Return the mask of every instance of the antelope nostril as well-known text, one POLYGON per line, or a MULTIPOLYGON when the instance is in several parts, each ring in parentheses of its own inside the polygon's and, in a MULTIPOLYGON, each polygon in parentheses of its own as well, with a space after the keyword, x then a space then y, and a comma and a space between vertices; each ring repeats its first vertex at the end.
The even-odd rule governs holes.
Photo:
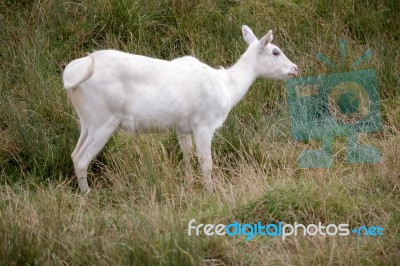
POLYGON ((298 69, 296 65, 292 65, 291 70, 290 68, 289 76, 290 76, 294 77, 298 75, 298 69))
POLYGON ((292 74, 297 75, 298 71, 298 69, 296 65, 292 66, 291 70, 292 74))

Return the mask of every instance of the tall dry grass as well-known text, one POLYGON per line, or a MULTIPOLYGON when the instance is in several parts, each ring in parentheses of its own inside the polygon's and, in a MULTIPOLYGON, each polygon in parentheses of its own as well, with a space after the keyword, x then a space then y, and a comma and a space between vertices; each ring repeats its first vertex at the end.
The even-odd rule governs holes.
POLYGON ((400 72, 398 1, 373 2, 343 1, 205 1, 68 1, 5 1, 0 4, 0 181, 0 265, 34 265, 73 264, 108 265, 112 264, 211 265, 358 265, 395 265, 400 258, 399 213, 400 171, 398 149, 400 142, 399 76, 400 72), (314 59, 316 52, 321 51, 338 63, 340 59, 337 37, 346 38, 348 42, 348 64, 370 47, 375 56, 359 68, 376 68, 384 128, 380 133, 361 135, 360 142, 378 147, 384 156, 379 165, 349 165, 346 161, 345 139, 335 140, 333 167, 325 170, 299 169, 296 161, 301 151, 320 146, 319 142, 299 143, 292 139, 284 82, 257 81, 243 100, 232 112, 225 124, 218 132, 213 143, 215 194, 205 194, 194 155, 196 182, 189 186, 185 184, 178 144, 173 133, 158 135, 132 136, 121 132, 115 135, 104 150, 92 164, 89 176, 92 192, 84 198, 78 194, 70 157, 79 133, 76 117, 61 86, 61 72, 67 62, 96 49, 113 48, 165 59, 190 54, 213 66, 233 64, 246 47, 239 34, 241 24, 249 24, 259 36, 270 28, 274 30, 275 41, 300 68, 303 76, 335 72, 314 59), (188 237, 187 224, 192 217, 199 223, 262 222, 348 223, 352 226, 379 225, 384 228, 384 237, 290 237, 284 241, 278 238, 258 237, 248 241, 241 237, 188 237))

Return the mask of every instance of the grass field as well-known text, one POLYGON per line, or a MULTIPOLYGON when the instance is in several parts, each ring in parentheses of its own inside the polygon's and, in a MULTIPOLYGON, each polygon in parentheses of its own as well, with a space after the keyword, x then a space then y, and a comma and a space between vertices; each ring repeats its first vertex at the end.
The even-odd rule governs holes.
POLYGON ((155 1, 107 0, 84 1, 36 0, 2 0, 0 7, 0 265, 292 265, 397 265, 400 259, 400 19, 400 2, 395 0, 373 1, 339 0, 330 1, 184 0, 155 1), (296 161, 302 151, 320 146, 319 142, 299 143, 292 139, 285 83, 257 80, 245 97, 233 110, 213 141, 215 191, 210 194, 205 193, 195 156, 195 184, 185 185, 180 149, 174 133, 132 136, 122 132, 115 135, 91 165, 89 179, 92 191, 84 197, 79 194, 70 156, 79 135, 79 123, 62 85, 61 74, 67 63, 94 50, 112 48, 158 58, 171 59, 185 55, 193 55, 213 67, 232 65, 247 47, 240 33, 241 24, 248 24, 260 38, 269 29, 274 30, 274 41, 299 68, 302 77, 344 71, 329 68, 315 58, 316 52, 321 52, 337 63, 341 60, 337 39, 342 38, 348 41, 346 68, 366 50, 371 49, 374 55, 356 69, 376 69, 383 125, 382 132, 362 134, 360 142, 378 147, 383 154, 382 163, 376 164, 347 164, 345 138, 334 140, 334 165, 328 169, 300 169, 296 161), (384 228, 384 236, 293 236, 286 238, 257 236, 247 242, 244 236, 188 236, 188 221, 196 218, 196 223, 227 224, 237 221, 243 223, 277 223, 332 224, 348 223, 350 228, 375 225, 384 228))

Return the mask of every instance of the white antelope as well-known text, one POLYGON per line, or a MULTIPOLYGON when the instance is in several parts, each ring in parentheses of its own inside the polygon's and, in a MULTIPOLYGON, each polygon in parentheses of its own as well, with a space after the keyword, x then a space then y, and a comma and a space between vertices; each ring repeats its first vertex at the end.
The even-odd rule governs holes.
POLYGON ((258 40, 249 27, 244 25, 242 29, 243 38, 248 44, 247 50, 233 66, 227 69, 214 69, 192 57, 185 57, 170 61, 163 60, 111 50, 97 51, 85 57, 74 60, 66 66, 63 75, 63 84, 80 119, 81 133, 77 144, 71 155, 81 192, 85 193, 89 191, 87 180, 87 170, 90 163, 101 150, 118 127, 133 132, 157 132, 176 129, 179 139, 179 143, 183 153, 183 160, 187 178, 191 182, 190 155, 193 135, 202 173, 207 190, 212 190, 211 172, 212 168, 211 142, 215 131, 223 124, 232 108, 240 101, 254 81, 259 77, 277 80, 286 79, 297 75, 297 66, 290 61, 277 46, 270 44, 274 37, 271 30, 265 36, 258 40))

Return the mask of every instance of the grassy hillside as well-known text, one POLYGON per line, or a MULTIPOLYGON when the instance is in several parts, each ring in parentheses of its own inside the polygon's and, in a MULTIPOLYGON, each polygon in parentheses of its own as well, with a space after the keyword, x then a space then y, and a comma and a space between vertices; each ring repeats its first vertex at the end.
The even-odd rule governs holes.
POLYGON ((395 0, 375 1, 336 0, 332 1, 180 0, 158 1, 124 0, 64 1, 4 0, 0 5, 0 265, 49 265, 58 264, 103 265, 140 264, 157 265, 251 265, 337 265, 395 265, 400 259, 400 109, 400 2, 395 0), (67 63, 92 51, 111 48, 158 58, 171 59, 185 55, 193 55, 213 67, 232 65, 246 48, 240 32, 241 24, 248 24, 260 38, 269 29, 274 30, 274 41, 299 68, 301 77, 343 71, 329 68, 315 58, 316 52, 321 52, 337 63, 341 60, 337 39, 342 38, 348 40, 346 70, 367 49, 373 50, 373 57, 360 65, 356 69, 376 69, 384 128, 381 132, 361 135, 360 142, 379 147, 384 157, 379 165, 351 165, 346 162, 345 140, 341 138, 334 142, 334 167, 324 170, 298 169, 297 160, 300 152, 321 145, 315 142, 297 143, 292 137, 284 82, 256 81, 244 99, 234 109, 213 141, 214 170, 212 175, 217 188, 213 194, 205 194, 196 162, 196 183, 190 186, 185 185, 179 148, 174 133, 134 136, 119 131, 91 165, 89 179, 92 190, 85 198, 79 195, 70 157, 79 135, 78 121, 61 83, 61 73, 67 63), (327 237, 292 236, 283 241, 279 238, 257 236, 249 242, 243 237, 187 236, 188 221, 195 218, 198 223, 274 223, 280 221, 288 223, 348 223, 350 227, 378 225, 384 228, 384 237, 327 237))

